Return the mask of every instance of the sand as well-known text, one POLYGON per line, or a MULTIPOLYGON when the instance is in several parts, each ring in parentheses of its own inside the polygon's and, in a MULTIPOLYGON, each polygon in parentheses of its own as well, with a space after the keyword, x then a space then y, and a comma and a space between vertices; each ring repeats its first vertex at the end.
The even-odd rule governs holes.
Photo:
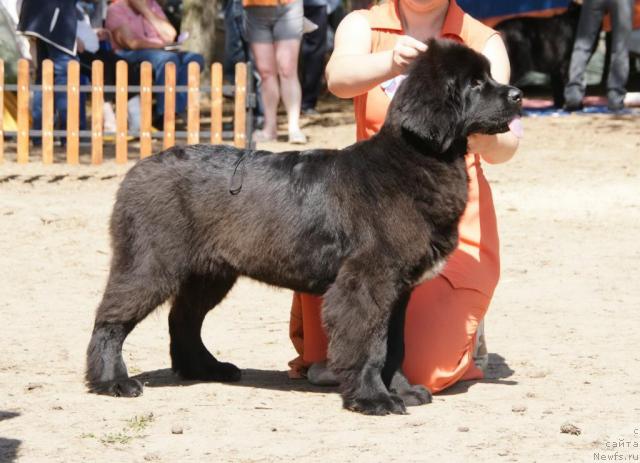
MULTIPOLYGON (((486 320, 490 365, 486 380, 462 383, 435 397, 433 404, 412 409, 407 416, 367 417, 343 410, 336 390, 309 386, 305 381, 286 378, 287 361, 295 355, 287 337, 290 293, 244 279, 206 320, 202 338, 216 356, 244 368, 244 379, 239 384, 185 383, 170 374, 168 352, 167 307, 162 307, 142 322, 126 340, 124 353, 130 372, 148 383, 143 396, 131 400, 87 394, 82 382, 84 354, 107 275, 110 256, 107 228, 115 192, 129 165, 117 166, 111 157, 101 166, 44 166, 38 160, 20 167, 10 157, 0 168, 0 445, 0 461, 43 462, 157 461, 162 462, 394 462, 459 461, 586 462, 618 455, 640 459, 640 309, 640 178, 640 125, 636 116, 575 115, 561 118, 525 118, 525 138, 516 157, 508 164, 484 167, 493 189, 501 233, 503 264, 502 278, 486 320)), ((305 120, 311 146, 341 147, 354 140, 353 119, 340 104, 318 118, 305 120)), ((283 142, 263 146, 281 151, 290 147, 283 142)))

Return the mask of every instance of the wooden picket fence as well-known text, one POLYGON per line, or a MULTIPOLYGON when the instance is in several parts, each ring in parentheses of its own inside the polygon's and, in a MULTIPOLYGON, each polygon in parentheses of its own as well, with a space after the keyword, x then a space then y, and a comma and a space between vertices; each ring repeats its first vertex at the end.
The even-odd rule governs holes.
POLYGON ((128 140, 130 136, 139 137, 139 157, 144 158, 152 154, 152 138, 161 138, 163 149, 173 146, 179 138, 191 144, 207 141, 216 145, 232 139, 234 146, 243 148, 251 146, 252 116, 255 99, 251 72, 247 63, 238 63, 235 68, 235 85, 223 85, 221 63, 211 64, 211 86, 201 86, 199 64, 193 62, 188 65, 188 83, 185 87, 176 85, 176 67, 174 63, 167 63, 165 69, 165 83, 161 86, 154 86, 152 82, 152 66, 148 61, 140 65, 140 86, 128 86, 128 63, 119 60, 116 67, 116 86, 103 86, 104 64, 100 61, 93 61, 91 85, 80 85, 80 64, 76 61, 69 62, 66 87, 54 85, 53 62, 45 59, 42 68, 42 85, 30 85, 28 60, 21 59, 18 63, 17 84, 4 84, 4 62, 0 59, 0 162, 4 160, 5 146, 5 137, 15 137, 17 148, 17 163, 29 163, 30 136, 42 137, 42 163, 49 164, 54 163, 54 136, 66 137, 66 163, 79 165, 80 153, 80 137, 91 137, 91 164, 101 164, 103 160, 104 135, 115 136, 115 163, 126 163, 128 159, 128 140), (4 93, 10 91, 17 92, 17 131, 4 131, 4 93), (116 133, 103 133, 103 105, 105 92, 115 92, 116 133), (66 130, 54 130, 54 91, 67 93, 67 113, 66 130), (30 130, 30 94, 31 90, 42 91, 42 130, 30 130), (140 133, 133 133, 128 130, 127 103, 130 94, 140 94, 140 133), (175 99, 177 91, 187 91, 187 118, 186 131, 175 131, 175 99), (152 101, 154 92, 164 92, 164 131, 152 132, 152 101), (90 93, 91 121, 90 130, 80 130, 80 92, 90 93), (201 132, 201 101, 200 94, 204 92, 210 93, 211 109, 210 130, 201 132), (223 131, 223 100, 225 96, 234 97, 233 131, 223 131))

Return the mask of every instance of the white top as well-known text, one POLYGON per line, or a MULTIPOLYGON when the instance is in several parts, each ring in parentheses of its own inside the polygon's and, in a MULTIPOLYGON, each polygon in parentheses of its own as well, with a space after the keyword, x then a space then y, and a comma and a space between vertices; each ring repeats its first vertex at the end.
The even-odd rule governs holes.
POLYGON ((79 8, 78 9, 82 14, 82 19, 79 19, 77 23, 77 38, 81 40, 83 43, 86 51, 93 53, 97 52, 99 48, 99 39, 96 33, 93 29, 91 25, 90 20, 87 14, 79 8))

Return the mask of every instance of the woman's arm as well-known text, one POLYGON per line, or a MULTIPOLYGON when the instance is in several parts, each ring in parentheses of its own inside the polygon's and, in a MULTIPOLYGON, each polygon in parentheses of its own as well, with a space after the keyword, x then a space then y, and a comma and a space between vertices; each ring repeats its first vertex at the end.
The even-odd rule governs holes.
POLYGON ((158 41, 148 40, 143 38, 139 38, 131 32, 127 26, 123 25, 112 31, 112 33, 114 40, 118 45, 127 50, 154 49, 160 49, 164 48, 164 44, 158 41))
POLYGON ((176 30, 166 18, 157 14, 150 8, 145 0, 128 0, 130 6, 149 21, 156 30, 165 43, 166 44, 172 43, 176 37, 176 30))
MULTIPOLYGON (((519 139, 510 131, 504 133, 493 135, 475 134, 468 136, 468 148, 470 152, 479 153, 485 161, 491 164, 496 164, 505 162, 512 158, 518 148, 519 139)), ((499 82, 505 84, 509 84, 510 74, 510 65, 506 49, 502 38, 497 34, 490 38, 484 48, 483 53, 489 60, 491 64, 491 73, 494 79, 499 82)))
POLYGON ((371 29, 366 18, 357 12, 352 12, 343 19, 336 32, 333 52, 327 65, 326 76, 329 90, 338 97, 345 98, 351 98, 365 93, 375 86, 403 72, 412 60, 427 48, 425 44, 408 36, 403 36, 399 38, 393 50, 371 53, 371 29))

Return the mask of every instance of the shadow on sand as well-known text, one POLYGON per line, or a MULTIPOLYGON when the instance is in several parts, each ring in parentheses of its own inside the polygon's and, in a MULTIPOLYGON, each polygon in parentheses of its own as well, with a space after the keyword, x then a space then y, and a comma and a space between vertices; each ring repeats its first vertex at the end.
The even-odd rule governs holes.
MULTIPOLYGON (((225 385, 284 391, 309 392, 320 392, 324 393, 338 390, 334 387, 323 387, 311 385, 305 380, 294 380, 289 378, 286 371, 246 369, 242 369, 242 377, 239 382, 225 383, 225 385)), ((147 387, 157 387, 188 386, 202 383, 202 381, 189 381, 181 379, 169 369, 160 369, 146 372, 133 377, 141 382, 147 387)))
POLYGON ((443 391, 437 394, 442 396, 453 395, 467 392, 469 388, 476 384, 492 384, 512 386, 518 384, 518 381, 504 379, 510 377, 515 373, 513 369, 510 368, 505 358, 498 354, 490 353, 487 371, 485 373, 485 378, 480 380, 461 381, 443 391))
MULTIPOLYGON (((239 382, 231 383, 225 383, 231 386, 235 386, 284 391, 328 393, 326 392, 337 392, 337 387, 323 387, 311 385, 305 380, 296 380, 288 378, 287 371, 248 369, 242 369, 242 378, 239 382)), ((483 384, 516 385, 516 381, 504 379, 511 377, 514 372, 509 366, 504 358, 498 354, 490 353, 489 358, 489 364, 485 379, 460 382, 440 393, 439 395, 452 395, 467 392, 470 387, 479 383, 483 384)), ((190 381, 182 380, 169 369, 159 369, 142 373, 133 377, 141 382, 147 387, 163 387, 188 386, 203 383, 199 381, 190 381)))
MULTIPOLYGON (((0 437, 0 461, 9 463, 16 461, 19 447, 21 445, 21 441, 16 439, 11 439, 3 437, 0 437)), ((21 414, 15 412, 5 411, 0 410, 0 421, 2 421, 16 417, 21 414)))

